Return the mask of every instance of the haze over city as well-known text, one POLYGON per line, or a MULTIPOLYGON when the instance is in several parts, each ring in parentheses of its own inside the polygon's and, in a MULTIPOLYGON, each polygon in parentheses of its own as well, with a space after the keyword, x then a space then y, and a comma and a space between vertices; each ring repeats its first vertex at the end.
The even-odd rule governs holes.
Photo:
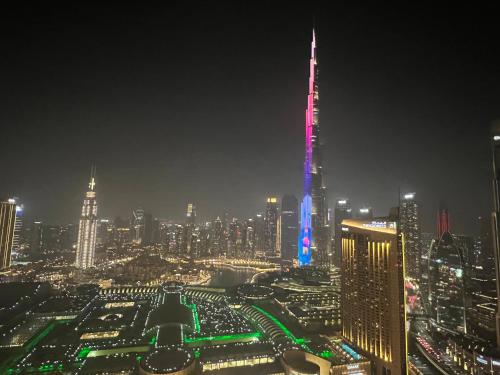
POLYGON ((0 374, 91 375, 500 375, 500 62, 497 11, 476 5, 444 7, 409 4, 394 6, 273 1, 269 2, 179 2, 157 6, 118 4, 9 4, 0 23, 1 81, 0 269, 0 374))
POLYGON ((487 214, 491 202, 489 150, 487 140, 489 123, 498 115, 499 79, 495 24, 486 11, 456 7, 450 12, 421 5, 393 7, 389 10, 367 7, 294 4, 221 4, 192 7, 179 4, 147 9, 137 5, 106 6, 90 9, 80 5, 23 9, 11 6, 3 32, 4 66, 1 119, 6 139, 14 139, 1 149, 8 161, 0 190, 1 195, 22 195, 28 216, 56 223, 78 220, 78 202, 92 163, 96 165, 101 197, 101 213, 106 216, 129 215, 131 209, 140 205, 160 217, 180 219, 188 201, 196 202, 200 217, 207 220, 228 211, 233 216, 248 216, 261 211, 266 195, 290 193, 300 195, 303 164, 302 144, 305 104, 308 40, 313 21, 318 33, 323 151, 330 207, 339 197, 349 197, 355 207, 370 206, 381 215, 397 202, 398 191, 417 191, 422 204, 424 229, 432 230, 439 201, 446 201, 455 230, 468 233, 475 218, 487 214))

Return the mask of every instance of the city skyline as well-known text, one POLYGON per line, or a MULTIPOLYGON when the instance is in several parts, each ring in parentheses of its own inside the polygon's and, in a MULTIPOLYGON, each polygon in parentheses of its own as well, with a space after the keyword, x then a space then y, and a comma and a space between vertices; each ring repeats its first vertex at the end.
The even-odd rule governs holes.
MULTIPOLYGON (((103 8, 99 16, 75 6, 65 9, 42 8, 46 21, 30 22, 41 14, 36 9, 22 14, 15 8, 10 11, 20 19, 8 34, 16 37, 6 44, 8 59, 2 64, 13 73, 5 81, 6 109, 0 116, 3 123, 10 123, 5 136, 21 135, 23 139, 1 149, 9 159, 5 173, 11 177, 1 183, 0 195, 22 197, 27 215, 48 222, 76 222, 78 201, 89 164, 98 165, 103 217, 124 216, 139 205, 161 217, 182 218, 186 202, 196 202, 201 219, 219 216, 225 208, 238 217, 249 217, 260 211, 265 197, 290 193, 301 197, 302 160, 298 151, 302 148, 303 102, 311 20, 293 5, 282 18, 277 7, 270 7, 267 17, 260 16, 260 7, 222 5, 185 14, 181 5, 176 11, 139 9, 145 22, 134 21, 137 9, 125 7, 114 14, 115 9, 103 8), (223 16, 232 33, 229 38, 216 27, 223 16), (81 152, 80 144, 90 144, 91 158, 81 152), (225 183, 211 177, 224 170, 225 183), (77 12, 84 13, 73 25, 77 12), (21 109, 11 101, 25 103, 21 109), (177 20, 171 13, 184 14, 177 20), (26 76, 22 72, 37 67, 26 76), (77 44, 70 48, 69 38, 77 44)), ((389 16, 370 8, 357 9, 343 8, 332 15, 313 9, 321 54, 322 130, 325 141, 324 156, 330 208, 338 197, 348 197, 354 206, 370 205, 380 215, 398 202, 398 191, 416 191, 421 202, 423 230, 432 231, 438 203, 445 198, 450 211, 451 225, 459 232, 469 231, 476 217, 486 215, 491 201, 487 139, 489 122, 497 116, 494 98, 499 96, 494 60, 472 58, 485 55, 494 46, 486 12, 458 10, 455 18, 447 19, 444 25, 426 16, 423 6, 410 15, 405 8, 395 8, 389 16), (478 27, 466 31, 459 26, 465 19, 478 27), (390 173, 381 174, 388 159, 393 162, 390 173), (365 189, 379 175, 377 187, 365 189), (464 190, 472 199, 460 199, 464 190), (374 26, 373 34, 364 32, 374 26), (405 149, 396 145, 405 141, 405 149)))
POLYGON ((389 8, 319 3, 178 3, 159 6, 125 5, 10 6, 6 8, 5 57, 0 62, 6 75, 0 97, 5 108, 0 113, 2 124, 0 200, 0 329, 0 373, 189 375, 208 374, 422 375, 426 374, 483 375, 500 373, 500 78, 496 14, 480 7, 428 8, 421 4, 389 8))

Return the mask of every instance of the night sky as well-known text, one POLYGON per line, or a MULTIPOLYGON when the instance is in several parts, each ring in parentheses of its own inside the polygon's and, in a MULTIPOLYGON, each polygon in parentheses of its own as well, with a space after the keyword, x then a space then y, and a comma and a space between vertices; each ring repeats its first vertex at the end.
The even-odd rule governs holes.
POLYGON ((441 199, 448 204, 453 232, 474 233, 474 219, 491 211, 489 123, 500 116, 500 43, 497 12, 487 8, 439 9, 414 4, 407 8, 324 7, 280 2, 234 4, 215 1, 172 5, 169 1, 160 8, 120 5, 90 8, 84 3, 63 7, 11 8, 2 10, 0 73, 1 170, 0 175, 0 196, 19 196, 25 204, 26 215, 50 223, 77 222, 92 162, 97 165, 97 190, 101 217, 127 216, 139 205, 159 218, 183 219, 188 201, 197 204, 199 218, 207 220, 228 211, 230 215, 245 218, 263 210, 266 196, 293 193, 300 197, 302 189, 303 142, 311 32, 313 21, 317 30, 320 96, 320 118, 328 193, 331 207, 337 197, 349 197, 355 207, 371 205, 377 215, 386 215, 390 207, 397 205, 398 191, 416 191, 421 204, 424 230, 434 230, 435 212, 441 199))

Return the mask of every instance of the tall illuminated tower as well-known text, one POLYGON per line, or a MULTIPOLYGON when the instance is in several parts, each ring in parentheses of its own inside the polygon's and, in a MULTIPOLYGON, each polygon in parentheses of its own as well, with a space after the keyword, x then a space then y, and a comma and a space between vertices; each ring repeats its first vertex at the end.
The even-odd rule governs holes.
POLYGON ((317 78, 316 39, 314 29, 311 47, 310 69, 305 128, 305 150, 304 173, 304 192, 301 207, 300 226, 298 250, 299 266, 316 265, 323 265, 327 261, 328 243, 328 211, 326 201, 326 189, 323 183, 323 176, 320 143, 319 110, 319 96, 317 78))
POLYGON ((16 217, 16 204, 14 200, 10 199, 6 201, 0 201, 0 270, 5 269, 9 267, 11 263, 11 256, 12 250, 14 243, 15 227, 16 217))
POLYGON ((493 245, 495 260, 496 281, 497 297, 496 322, 497 344, 497 348, 500 349, 500 120, 496 120, 491 127, 491 139, 493 158, 493 184, 494 210, 492 213, 492 223, 493 245))
POLYGON ((84 269, 92 267, 94 264, 94 259, 96 243, 97 217, 97 206, 95 186, 95 167, 92 167, 89 185, 89 189, 86 194, 83 204, 79 225, 79 230, 77 242, 76 259, 76 267, 84 269))

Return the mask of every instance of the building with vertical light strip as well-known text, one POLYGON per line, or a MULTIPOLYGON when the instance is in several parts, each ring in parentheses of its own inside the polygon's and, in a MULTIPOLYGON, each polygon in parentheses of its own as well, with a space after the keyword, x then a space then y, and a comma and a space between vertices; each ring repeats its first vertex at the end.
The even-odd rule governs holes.
POLYGON ((405 244, 407 267, 407 276, 414 281, 420 282, 422 255, 422 249, 420 225, 419 214, 419 207, 415 197, 416 193, 408 193, 403 195, 401 202, 400 223, 401 231, 405 236, 405 244))
POLYGON ((404 291, 404 244, 398 231, 397 214, 389 217, 370 220, 345 219, 342 223, 342 265, 341 308, 343 336, 364 355, 371 360, 376 374, 407 374, 407 339, 404 291))
POLYGON ((330 240, 328 217, 328 209, 326 201, 326 189, 324 185, 320 138, 319 115, 319 96, 317 75, 318 75, 316 51, 316 37, 313 29, 311 49, 307 107, 306 113, 305 134, 304 188, 303 197, 301 204, 300 227, 298 250, 298 260, 300 267, 309 265, 320 266, 328 264, 329 238, 330 240))
POLYGON ((9 267, 11 263, 11 257, 12 249, 14 242, 15 227, 16 217, 16 206, 15 201, 10 199, 7 201, 0 201, 0 269, 5 269, 9 267))
POLYGON ((79 229, 77 241, 76 258, 75 264, 77 268, 87 269, 93 266, 95 253, 97 228, 97 206, 95 186, 95 169, 93 166, 89 184, 89 189, 86 193, 82 208, 79 224, 79 229))

